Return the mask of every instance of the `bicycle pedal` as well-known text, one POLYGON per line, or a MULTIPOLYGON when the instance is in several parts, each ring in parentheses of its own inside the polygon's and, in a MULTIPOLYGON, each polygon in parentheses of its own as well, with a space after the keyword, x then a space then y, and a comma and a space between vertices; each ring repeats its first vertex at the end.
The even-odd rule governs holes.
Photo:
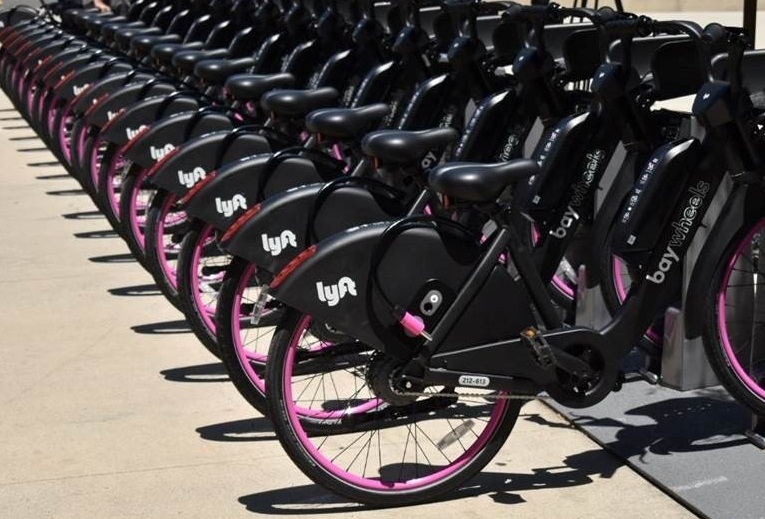
POLYGON ((544 369, 549 369, 556 366, 556 359, 553 349, 539 330, 533 327, 529 327, 521 332, 520 336, 522 341, 532 352, 537 363, 544 369))

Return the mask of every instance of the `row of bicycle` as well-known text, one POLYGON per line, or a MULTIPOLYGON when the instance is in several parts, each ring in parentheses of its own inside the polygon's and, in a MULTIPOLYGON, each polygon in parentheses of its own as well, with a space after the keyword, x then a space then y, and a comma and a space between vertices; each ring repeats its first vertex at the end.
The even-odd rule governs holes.
POLYGON ((682 300, 688 338, 703 336, 710 363, 730 394, 755 412, 765 414, 765 359, 759 323, 760 245, 765 218, 761 176, 763 52, 753 50, 744 30, 684 21, 658 21, 626 12, 504 2, 391 0, 217 0, 209 1, 136 0, 124 18, 83 10, 7 10, 0 36, 0 83, 14 105, 91 197, 167 297, 184 314, 201 343, 222 360, 241 395, 270 418, 287 455, 315 482, 359 502, 389 507, 435 499, 481 470, 509 437, 523 402, 541 396, 574 407, 592 406, 621 387, 623 358, 637 345, 650 356, 661 355, 663 310, 682 300), (577 284, 601 291, 613 319, 602 330, 575 325, 577 284), (688 279, 682 280, 686 253, 715 197, 723 205, 688 279), (657 102, 696 94, 692 114, 656 108, 657 102))

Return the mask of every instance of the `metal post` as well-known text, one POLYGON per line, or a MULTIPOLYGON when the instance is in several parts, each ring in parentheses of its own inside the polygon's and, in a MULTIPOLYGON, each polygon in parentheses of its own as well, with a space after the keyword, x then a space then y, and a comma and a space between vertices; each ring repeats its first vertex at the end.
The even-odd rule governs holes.
POLYGON ((758 0, 744 0, 743 15, 743 26, 749 33, 753 39, 756 37, 757 9, 758 0))

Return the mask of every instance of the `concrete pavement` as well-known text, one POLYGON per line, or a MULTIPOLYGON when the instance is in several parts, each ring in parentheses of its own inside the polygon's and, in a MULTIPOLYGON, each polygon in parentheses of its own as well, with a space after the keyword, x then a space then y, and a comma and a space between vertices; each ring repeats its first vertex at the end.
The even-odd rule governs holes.
MULTIPOLYGON (((232 518, 259 515, 348 514, 354 517, 397 517, 397 510, 366 510, 334 497, 313 484, 292 465, 273 436, 267 420, 251 409, 237 393, 218 364, 184 327, 180 314, 159 295, 147 273, 127 256, 127 247, 113 233, 75 181, 69 178, 4 98, 0 98, 0 220, 0 285, 5 290, 0 300, 0 366, 0 516, 6 519, 51 518, 232 518)), ((517 428, 500 454, 470 485, 441 502, 406 510, 422 519, 447 517, 600 518, 685 518, 694 516, 584 436, 548 408, 536 402, 525 406, 517 428)))

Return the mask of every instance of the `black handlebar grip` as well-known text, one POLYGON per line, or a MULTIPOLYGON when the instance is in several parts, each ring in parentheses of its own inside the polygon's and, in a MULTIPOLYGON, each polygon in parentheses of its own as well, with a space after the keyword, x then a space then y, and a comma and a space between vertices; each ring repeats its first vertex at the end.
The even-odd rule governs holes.
POLYGON ((630 36, 647 36, 651 34, 652 30, 652 20, 645 16, 641 16, 631 19, 627 19, 615 20, 605 23, 604 27, 608 34, 615 37, 630 36))
POLYGON ((504 15, 506 18, 518 20, 533 21, 556 22, 561 20, 561 9, 559 5, 555 3, 551 3, 547 5, 526 5, 514 4, 508 7, 504 15))

